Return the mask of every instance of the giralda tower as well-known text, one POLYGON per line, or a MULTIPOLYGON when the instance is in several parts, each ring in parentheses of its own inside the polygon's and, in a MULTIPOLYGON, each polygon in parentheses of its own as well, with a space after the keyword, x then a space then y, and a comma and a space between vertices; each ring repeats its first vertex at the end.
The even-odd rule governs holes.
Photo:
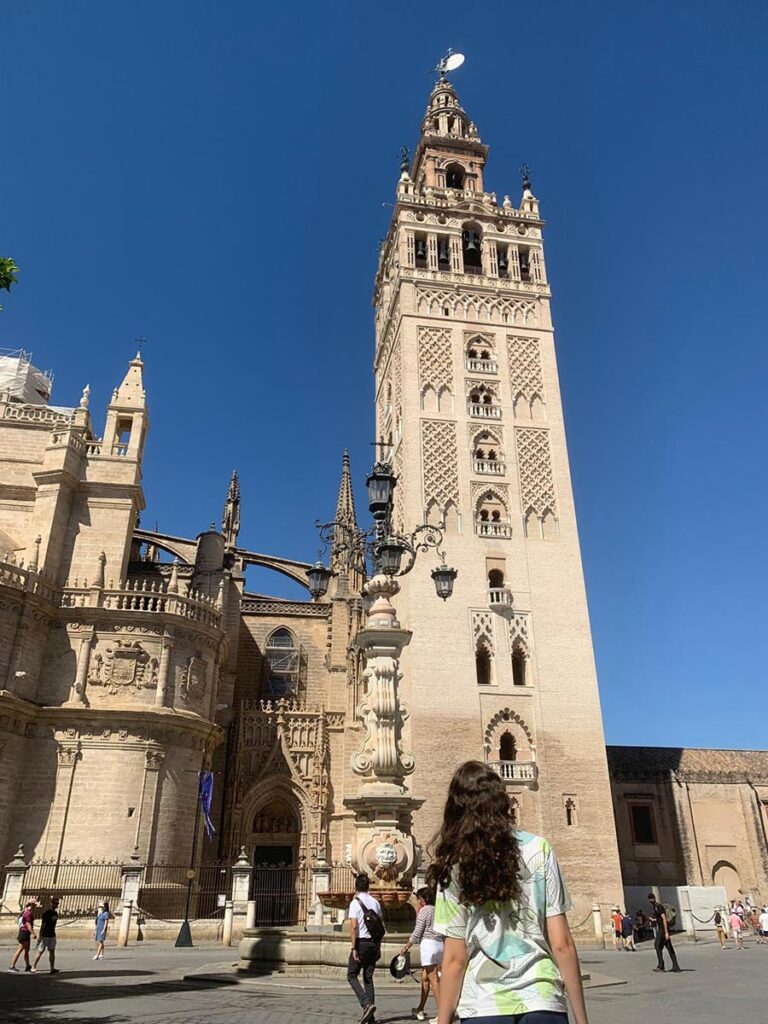
POLYGON ((402 168, 391 225, 381 252, 374 297, 376 334, 375 368, 377 436, 387 441, 396 476, 395 523, 406 532, 422 521, 445 522, 448 561, 459 569, 453 597, 444 604, 435 597, 427 555, 403 581, 397 613, 414 638, 403 653, 401 695, 409 714, 405 742, 417 759, 410 790, 427 800, 414 821, 417 840, 425 843, 436 827, 450 774, 463 759, 479 758, 491 763, 507 783, 522 828, 548 836, 562 860, 575 903, 574 922, 588 928, 591 903, 621 901, 621 884, 596 675, 561 406, 539 206, 525 174, 520 206, 485 189, 487 150, 448 78, 442 74, 431 93, 414 158, 402 168))

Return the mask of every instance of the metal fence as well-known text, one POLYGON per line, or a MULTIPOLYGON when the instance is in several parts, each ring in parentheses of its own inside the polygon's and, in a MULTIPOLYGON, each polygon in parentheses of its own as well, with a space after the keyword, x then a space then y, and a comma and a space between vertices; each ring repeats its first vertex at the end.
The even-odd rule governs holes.
POLYGON ((256 915, 255 922, 257 926, 288 926, 306 923, 311 894, 311 874, 309 866, 290 867, 281 865, 258 864, 254 867, 252 896, 256 906, 256 915))
POLYGON ((351 898, 355 891, 355 873, 353 869, 349 864, 343 863, 333 863, 331 870, 331 874, 329 887, 329 891, 335 893, 342 893, 349 894, 351 898))
POLYGON ((61 917, 95 917, 99 901, 108 900, 112 910, 120 898, 122 878, 121 864, 117 862, 53 862, 31 862, 26 872, 22 888, 22 900, 35 896, 42 905, 47 906, 52 896, 58 896, 60 901, 58 910, 61 917))
POLYGON ((188 879, 189 865, 172 865, 154 864, 145 868, 138 896, 138 910, 145 918, 163 920, 179 920, 184 918, 189 891, 189 919, 208 919, 223 918, 225 901, 231 897, 232 869, 230 865, 205 865, 197 869, 192 879, 188 879))

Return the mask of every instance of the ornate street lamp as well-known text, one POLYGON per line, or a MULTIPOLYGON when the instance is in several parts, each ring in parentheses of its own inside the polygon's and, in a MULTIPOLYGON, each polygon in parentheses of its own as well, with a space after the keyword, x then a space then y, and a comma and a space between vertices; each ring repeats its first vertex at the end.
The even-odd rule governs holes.
MULTIPOLYGON (((343 564, 367 577, 370 569, 389 578, 406 575, 413 568, 419 551, 436 550, 442 562, 432 573, 437 593, 444 601, 451 596, 458 571, 445 565, 445 553, 440 549, 444 539, 443 524, 419 524, 410 535, 397 534, 393 524, 393 496, 397 481, 390 463, 379 460, 374 465, 366 481, 369 498, 369 509, 375 523, 367 530, 359 530, 344 522, 316 523, 325 546, 333 549, 334 567, 343 564)), ((327 594, 329 581, 335 573, 319 560, 307 573, 310 592, 315 599, 327 594)))
POLYGON ((380 522, 388 520, 391 516, 394 488, 396 484, 396 479, 389 463, 378 461, 373 467, 366 481, 369 498, 369 510, 375 521, 380 522))
POLYGON ((452 595, 455 580, 458 574, 456 569, 449 567, 443 563, 432 571, 431 575, 435 585, 437 595, 445 601, 452 595))
POLYGON ((322 597, 327 593, 330 580, 333 575, 333 571, 326 566, 319 559, 306 573, 309 584, 309 589, 311 596, 315 599, 322 597))
POLYGON ((405 546, 398 537, 389 536, 375 547, 375 556, 377 567, 387 576, 397 576, 400 570, 402 559, 405 552, 405 546))

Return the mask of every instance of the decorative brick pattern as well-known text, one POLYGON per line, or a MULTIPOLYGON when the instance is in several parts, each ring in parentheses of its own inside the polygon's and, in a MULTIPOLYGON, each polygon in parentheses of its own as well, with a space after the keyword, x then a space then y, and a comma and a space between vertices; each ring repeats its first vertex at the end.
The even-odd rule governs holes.
POLYGON ((429 420, 422 420, 421 428, 424 498, 425 507, 434 501, 442 511, 451 502, 458 507, 459 497, 457 454, 457 439, 455 423, 429 420))
POLYGON ((431 327, 419 327, 418 333, 419 355, 419 380, 422 394, 427 387, 432 387, 437 394, 446 389, 452 394, 454 390, 450 331, 431 327))
POLYGON ((534 428, 516 428, 515 433, 522 506, 525 514, 531 509, 540 517, 549 509, 556 517, 557 511, 549 439, 548 430, 534 428))
POLYGON ((496 617, 494 613, 488 610, 476 610, 471 612, 473 649, 477 649, 478 644, 482 642, 490 654, 494 656, 496 652, 494 622, 496 617))
POLYGON ((535 394, 544 401, 544 389, 540 353, 539 341, 535 338, 516 336, 508 336, 507 341, 509 361, 511 390, 513 397, 522 394, 530 401, 535 394))

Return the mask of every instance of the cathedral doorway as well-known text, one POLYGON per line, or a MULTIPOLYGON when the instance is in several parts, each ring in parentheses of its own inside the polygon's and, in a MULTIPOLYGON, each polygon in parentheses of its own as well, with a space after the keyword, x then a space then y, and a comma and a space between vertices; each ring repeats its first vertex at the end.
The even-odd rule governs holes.
POLYGON ((305 908, 307 889, 307 871, 300 858, 301 825, 298 809, 286 799, 277 797, 267 802, 254 814, 251 835, 252 862, 254 867, 252 897, 256 905, 256 925, 261 926, 289 926, 299 923, 305 908))

